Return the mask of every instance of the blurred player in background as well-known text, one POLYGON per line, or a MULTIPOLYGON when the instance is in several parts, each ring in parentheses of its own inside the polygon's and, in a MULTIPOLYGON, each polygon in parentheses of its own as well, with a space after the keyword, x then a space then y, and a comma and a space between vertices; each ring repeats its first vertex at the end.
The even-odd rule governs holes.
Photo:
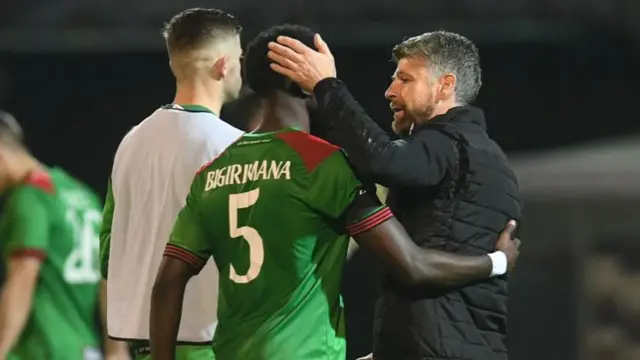
MULTIPOLYGON (((3 258, 2 263, 6 270, 7 277, 0 293, 0 360, 86 360, 101 359, 100 340, 95 324, 95 314, 97 309, 99 272, 98 265, 98 233, 102 216, 100 200, 94 192, 59 168, 47 168, 31 155, 22 142, 22 131, 13 117, 0 111, 0 191, 7 197, 0 223, 0 234, 3 258)), ((110 345, 108 358, 119 359, 117 350, 126 355, 128 349, 110 345)))
MULTIPOLYGON (((172 71, 176 78, 177 90, 174 102, 157 110, 124 137, 115 156, 104 212, 104 222, 100 237, 102 275, 108 285, 108 333, 110 337, 130 342, 138 359, 149 358, 149 304, 153 282, 177 214, 184 204, 195 172, 209 160, 219 154, 244 133, 222 121, 218 116, 223 104, 236 98, 241 88, 241 48, 239 36, 241 29, 235 17, 216 9, 189 9, 173 17, 166 26, 164 33, 172 71)), ((182 326, 178 334, 177 358, 193 360, 211 359, 213 355, 210 346, 216 322, 218 271, 211 261, 198 278, 193 280, 186 292, 182 326)))
MULTIPOLYGON (((153 291, 151 317, 151 347, 154 360, 174 359, 175 336, 179 326, 184 288, 191 277, 201 269, 213 254, 220 271, 219 323, 213 342, 213 349, 217 360, 251 359, 340 360, 345 358, 344 318, 339 291, 349 235, 380 258, 401 281, 411 284, 430 282, 442 285, 458 285, 490 276, 494 267, 490 256, 461 256, 417 248, 386 206, 356 178, 340 149, 309 134, 309 115, 305 96, 297 86, 269 69, 267 44, 279 35, 291 36, 312 45, 314 33, 305 27, 286 25, 266 30, 249 44, 244 66, 247 83, 261 98, 260 127, 256 133, 246 134, 196 175, 191 191, 174 227, 153 291)), ((501 252, 506 269, 507 258, 513 263, 517 257, 517 243, 510 240, 510 227, 501 237, 499 244, 508 254, 501 252)))

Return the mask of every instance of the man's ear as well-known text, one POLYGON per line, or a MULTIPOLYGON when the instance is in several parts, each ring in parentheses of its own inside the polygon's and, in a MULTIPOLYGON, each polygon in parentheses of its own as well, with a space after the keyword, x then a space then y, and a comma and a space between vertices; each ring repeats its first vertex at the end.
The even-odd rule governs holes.
POLYGON ((438 91, 436 95, 436 101, 445 101, 456 95, 455 94, 455 88, 457 80, 455 75, 451 73, 448 73, 440 78, 440 86, 438 91))
POLYGON ((215 62, 212 68, 213 76, 216 80, 220 80, 227 76, 229 71, 229 65, 228 56, 222 56, 215 62))

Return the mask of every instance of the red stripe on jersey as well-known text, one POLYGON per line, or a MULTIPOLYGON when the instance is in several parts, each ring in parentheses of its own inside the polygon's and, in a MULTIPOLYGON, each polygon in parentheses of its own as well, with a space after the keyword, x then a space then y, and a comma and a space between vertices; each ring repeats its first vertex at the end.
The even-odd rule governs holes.
POLYGON ((40 170, 36 170, 31 172, 24 182, 27 185, 31 185, 40 189, 48 193, 54 193, 55 188, 50 175, 46 171, 40 170))
POLYGON ((197 269, 201 269, 205 265, 206 261, 197 256, 190 252, 182 248, 168 244, 165 249, 164 256, 167 256, 175 258, 185 262, 190 265, 197 269))
POLYGON ((388 220, 394 216, 390 209, 387 207, 385 207, 365 218, 355 223, 350 225, 346 228, 347 232, 350 236, 355 236, 361 233, 369 230, 379 225, 388 220))
POLYGON ((340 148, 321 139, 301 131, 291 131, 277 134, 277 136, 286 143, 301 157, 309 172, 311 172, 324 160, 332 154, 340 149, 340 148))
POLYGON ((16 249, 11 252, 10 257, 29 257, 37 259, 43 261, 46 259, 47 255, 44 251, 40 249, 26 248, 19 248, 21 249, 16 249))
POLYGON ((223 150, 222 152, 206 163, 196 172, 196 176, 198 175, 208 167, 210 166, 226 152, 228 148, 229 147, 237 142, 241 139, 243 138, 244 134, 244 133, 241 135, 235 140, 231 143, 230 143, 228 147, 223 150))

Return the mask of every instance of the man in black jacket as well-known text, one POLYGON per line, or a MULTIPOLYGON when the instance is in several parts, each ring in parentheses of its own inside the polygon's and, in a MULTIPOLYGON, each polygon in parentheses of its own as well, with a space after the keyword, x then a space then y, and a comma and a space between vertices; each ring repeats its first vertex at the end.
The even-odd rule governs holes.
MULTIPOLYGON (((410 38, 394 48, 393 55, 397 68, 386 94, 394 114, 394 130, 407 137, 394 141, 369 117, 337 78, 333 58, 326 43, 316 35, 316 52, 293 39, 282 37, 269 46, 273 70, 286 76, 314 95, 317 101, 317 118, 331 123, 329 138, 345 149, 353 163, 365 177, 390 188, 388 203, 417 245, 463 254, 480 254, 493 250, 495 237, 508 219, 520 219, 521 203, 516 179, 501 148, 487 136, 483 111, 468 104, 475 100, 481 86, 481 73, 477 48, 463 36, 449 32, 437 31, 410 38)), ((374 335, 374 353, 376 360, 506 360, 508 356, 505 342, 507 334, 507 277, 500 277, 459 288, 432 288, 428 290, 404 286, 385 275, 382 280, 382 294, 377 301, 374 335)))

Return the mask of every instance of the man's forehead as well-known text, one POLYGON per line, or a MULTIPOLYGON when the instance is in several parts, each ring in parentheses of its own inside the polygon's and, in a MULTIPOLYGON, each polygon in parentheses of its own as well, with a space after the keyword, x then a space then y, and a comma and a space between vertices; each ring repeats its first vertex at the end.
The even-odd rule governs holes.
POLYGON ((427 63, 425 59, 419 58, 410 57, 406 57, 399 60, 397 64, 396 73, 402 73, 402 72, 415 75, 421 72, 427 72, 427 63))

